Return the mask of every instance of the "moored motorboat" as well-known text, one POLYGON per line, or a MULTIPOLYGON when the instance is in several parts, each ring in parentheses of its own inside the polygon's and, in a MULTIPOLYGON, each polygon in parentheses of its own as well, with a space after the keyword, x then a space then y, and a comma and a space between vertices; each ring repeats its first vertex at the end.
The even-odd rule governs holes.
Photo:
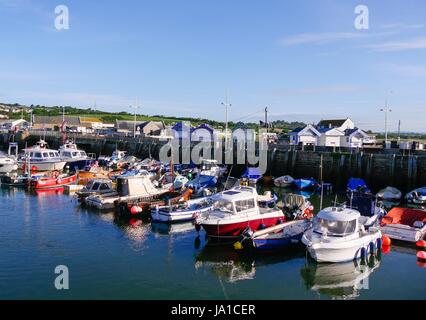
POLYGON ((18 168, 17 160, 11 157, 3 155, 0 155, 0 175, 7 174, 11 173, 12 171, 16 171, 18 168))
POLYGON ((41 140, 36 143, 36 145, 30 148, 24 149, 24 155, 20 157, 18 161, 18 165, 21 170, 26 171, 29 165, 32 171, 53 171, 57 170, 62 171, 66 163, 67 162, 62 160, 57 150, 49 149, 47 143, 43 140, 41 140))
POLYGON ((165 188, 155 188, 150 179, 146 176, 119 176, 117 179, 117 194, 95 195, 88 196, 85 200, 85 204, 100 210, 110 210, 115 208, 122 203, 128 203, 136 201, 143 201, 153 199, 158 196, 167 193, 169 190, 165 188))
POLYGON ((211 199, 207 197, 208 198, 203 198, 191 200, 186 201, 182 203, 172 204, 164 206, 159 206, 157 205, 151 209, 151 216, 154 222, 164 222, 168 223, 192 221, 201 214, 213 210, 213 203, 211 199))
POLYGON ((258 182, 262 177, 262 175, 259 169, 258 168, 250 167, 246 169, 246 170, 242 176, 242 179, 246 179, 248 180, 250 185, 256 185, 258 182))
POLYGON ((387 216, 382 219, 382 223, 381 227, 382 233, 392 239, 403 241, 412 242, 416 242, 424 238, 426 234, 426 211, 422 210, 406 208, 393 208, 387 215, 387 216))
POLYGON ((80 150, 74 142, 70 140, 66 140, 64 144, 59 148, 59 152, 61 159, 67 163, 71 170, 76 171, 85 167, 89 164, 95 162, 94 157, 89 157, 84 150, 80 150))
POLYGON ((400 201, 402 197, 402 193, 396 188, 392 187, 388 187, 386 188, 381 190, 377 193, 376 197, 379 199, 386 200, 384 201, 396 202, 400 201))
POLYGON ((286 188, 291 187, 295 179, 288 175, 285 176, 279 177, 274 179, 274 185, 277 187, 282 188, 286 188))
POLYGON ((331 207, 320 211, 314 220, 313 227, 304 233, 302 240, 305 245, 311 257, 318 262, 328 262, 332 263, 341 262, 345 262, 365 258, 371 253, 381 248, 381 231, 377 228, 370 227, 367 231, 359 221, 361 216, 358 211, 344 207, 331 207))
POLYGON ((62 188, 66 185, 69 185, 77 182, 77 175, 60 174, 60 173, 56 171, 51 173, 47 176, 43 176, 38 178, 32 178, 29 184, 30 188, 35 190, 48 189, 53 189, 62 188))
POLYGON ((112 181, 108 179, 96 179, 92 180, 89 180, 87 184, 80 190, 75 193, 75 195, 80 202, 84 201, 85 198, 92 195, 94 195, 117 194, 116 190, 114 189, 112 185, 112 181))
POLYGON ((272 226, 280 223, 285 222, 285 217, 282 211, 277 208, 259 207, 258 202, 258 195, 255 189, 251 187, 237 187, 212 196, 214 203, 214 209, 208 213, 202 214, 196 220, 196 226, 204 228, 208 237, 234 239, 239 237, 247 227, 254 231, 272 226))
POLYGON ((296 179, 293 181, 293 185, 297 188, 295 189, 301 190, 314 189, 318 187, 319 185, 317 181, 312 178, 304 178, 300 179, 296 179))
POLYGON ((408 193, 405 198, 406 198, 406 200, 409 204, 418 205, 422 205, 420 206, 426 205, 426 187, 422 187, 414 190, 408 193))

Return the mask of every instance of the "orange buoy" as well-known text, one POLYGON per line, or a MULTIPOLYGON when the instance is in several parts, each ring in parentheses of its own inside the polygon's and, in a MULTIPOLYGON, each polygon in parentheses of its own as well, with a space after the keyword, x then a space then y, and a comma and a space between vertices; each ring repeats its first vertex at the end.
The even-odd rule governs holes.
POLYGON ((389 254, 391 251, 391 247, 389 246, 383 246, 382 249, 382 253, 385 254, 389 254))
POLYGON ((382 237, 382 244, 384 247, 392 245, 391 244, 391 240, 388 236, 384 235, 382 237))
POLYGON ((419 260, 423 262, 425 262, 426 260, 426 252, 424 251, 420 251, 416 253, 418 254, 416 255, 418 259, 419 260))
POLYGON ((420 240, 416 242, 416 246, 419 248, 426 249, 426 241, 424 240, 420 240))

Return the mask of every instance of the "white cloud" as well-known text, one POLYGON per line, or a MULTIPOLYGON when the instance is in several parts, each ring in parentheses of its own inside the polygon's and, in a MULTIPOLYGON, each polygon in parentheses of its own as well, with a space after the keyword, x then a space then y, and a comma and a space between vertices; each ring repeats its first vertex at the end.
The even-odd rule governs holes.
POLYGON ((308 44, 322 45, 325 44, 342 41, 356 39, 361 39, 386 36, 394 34, 394 32, 371 33, 357 32, 329 32, 327 33, 304 33, 291 36, 279 39, 278 42, 281 45, 286 46, 290 46, 308 44))
POLYGON ((391 41, 382 43, 366 45, 362 47, 370 49, 379 52, 391 52, 411 50, 424 49, 426 49, 426 38, 414 38, 416 39, 412 39, 404 41, 391 41))

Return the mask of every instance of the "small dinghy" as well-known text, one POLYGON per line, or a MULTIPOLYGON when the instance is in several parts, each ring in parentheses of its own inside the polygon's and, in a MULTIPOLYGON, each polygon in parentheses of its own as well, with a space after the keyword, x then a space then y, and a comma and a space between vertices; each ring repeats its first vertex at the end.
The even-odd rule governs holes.
POLYGON ((247 168, 245 172, 242 176, 243 179, 247 179, 248 180, 250 185, 256 185, 261 178, 262 178, 262 174, 261 174, 259 169, 250 167, 251 168, 247 168))
POLYGON ((410 192, 406 195, 406 199, 409 204, 420 205, 426 205, 426 187, 422 187, 424 188, 419 188, 414 190, 410 192))
POLYGON ((257 250, 263 250, 272 251, 284 249, 294 245, 300 244, 303 235, 311 226, 313 216, 312 212, 314 208, 308 200, 303 196, 291 194, 286 196, 284 200, 284 212, 294 220, 284 222, 268 228, 254 232, 249 228, 243 233, 242 240, 235 244, 235 248, 239 249, 248 247, 257 250))
POLYGON ((61 174, 57 171, 53 171, 48 176, 44 176, 39 178, 32 178, 29 185, 32 189, 36 190, 47 189, 54 189, 63 188, 64 186, 76 183, 77 179, 77 175, 73 175, 61 174))
POLYGON ((422 210, 405 208, 393 208, 388 214, 387 216, 382 219, 382 224, 381 229, 383 234, 387 235, 389 238, 403 241, 412 242, 416 242, 424 238, 426 231, 426 211, 422 210))
POLYGON ((299 190, 313 189, 317 187, 318 187, 318 183, 312 178, 308 179, 305 179, 301 178, 303 179, 298 179, 294 180, 293 185, 299 190))
POLYGON ((274 180, 274 185, 279 188, 286 188, 291 187, 292 183, 293 185, 294 180, 291 176, 287 175, 285 176, 279 177, 275 179, 274 180))
POLYGON ((381 240, 382 234, 379 228, 372 227, 366 230, 363 224, 359 222, 361 215, 357 210, 351 209, 344 207, 332 207, 321 210, 314 220, 313 227, 303 234, 302 241, 306 246, 311 257, 318 262, 328 262, 333 263, 342 262, 346 262, 359 259, 366 259, 370 253, 372 253, 381 248, 382 243, 381 240))
POLYGON ((211 211, 213 208, 213 201, 209 198, 199 198, 201 199, 189 200, 183 203, 173 204, 168 205, 164 206, 158 206, 158 205, 151 209, 151 216, 154 222, 164 222, 168 223, 183 222, 192 221, 205 212, 211 211))
POLYGON ((402 197, 402 192, 397 189, 393 187, 388 187, 386 188, 381 190, 377 193, 376 197, 379 199, 392 202, 396 202, 400 201, 402 197))

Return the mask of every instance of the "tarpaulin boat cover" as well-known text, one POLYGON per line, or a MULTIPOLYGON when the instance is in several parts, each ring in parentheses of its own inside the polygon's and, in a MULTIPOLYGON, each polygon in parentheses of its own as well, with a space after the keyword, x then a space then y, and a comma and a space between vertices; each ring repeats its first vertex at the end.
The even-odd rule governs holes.
POLYGON ((258 178, 262 177, 262 174, 261 174, 259 169, 257 168, 247 168, 247 169, 243 175, 243 177, 252 178, 258 178))
POLYGON ((371 192, 370 191, 366 183, 363 179, 356 178, 352 178, 350 179, 349 179, 347 187, 349 191, 357 191, 367 193, 371 192))

